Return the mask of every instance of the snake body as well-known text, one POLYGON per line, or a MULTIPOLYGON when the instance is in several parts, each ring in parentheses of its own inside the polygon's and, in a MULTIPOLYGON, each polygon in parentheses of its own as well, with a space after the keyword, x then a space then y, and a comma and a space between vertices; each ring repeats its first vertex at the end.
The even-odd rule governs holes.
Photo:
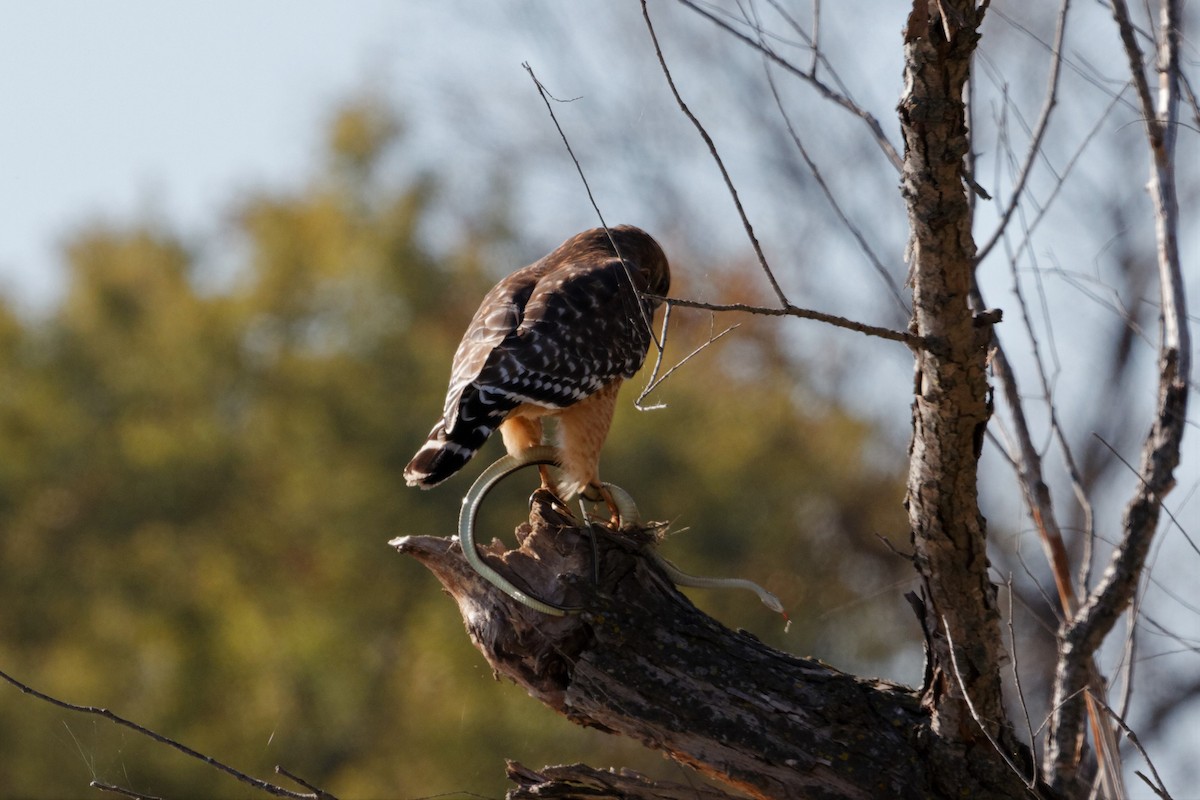
MULTIPOLYGON (((506 477, 531 465, 558 465, 555 448, 548 446, 536 446, 515 455, 506 455, 492 464, 479 476, 463 499, 459 519, 458 533, 465 558, 479 575, 517 602, 548 615, 561 616, 578 613, 582 608, 554 605, 533 597, 520 589, 483 561, 476 549, 474 531, 479 509, 484 498, 506 477)), ((785 616, 783 607, 778 598, 754 582, 744 579, 695 576, 684 572, 656 551, 650 549, 649 554, 676 585, 700 588, 735 588, 753 591, 768 608, 785 616)), ((640 517, 636 504, 627 491, 613 484, 603 483, 615 503, 621 525, 639 525, 640 517)), ((585 520, 590 518, 584 509, 585 520)))

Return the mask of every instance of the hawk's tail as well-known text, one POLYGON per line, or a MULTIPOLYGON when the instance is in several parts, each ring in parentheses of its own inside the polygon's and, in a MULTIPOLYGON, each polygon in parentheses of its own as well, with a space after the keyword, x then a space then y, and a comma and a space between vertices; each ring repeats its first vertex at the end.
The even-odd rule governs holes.
POLYGON ((428 438, 404 470, 404 476, 408 485, 428 489, 444 481, 465 466, 483 445, 495 429, 490 425, 464 426, 459 424, 451 434, 446 433, 444 420, 439 420, 430 433, 428 438))

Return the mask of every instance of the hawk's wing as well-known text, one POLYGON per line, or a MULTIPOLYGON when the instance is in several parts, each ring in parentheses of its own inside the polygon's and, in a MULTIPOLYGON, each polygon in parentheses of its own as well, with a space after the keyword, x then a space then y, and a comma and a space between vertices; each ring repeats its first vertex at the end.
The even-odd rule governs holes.
POLYGON ((647 288, 646 268, 655 274, 656 291, 666 291, 669 272, 660 249, 645 232, 619 226, 611 231, 638 261, 622 263, 613 253, 607 232, 597 229, 578 234, 541 260, 510 275, 494 287, 483 300, 456 351, 443 415, 404 472, 407 483, 428 488, 446 479, 468 462, 511 411, 525 403, 553 410, 563 409, 589 397, 618 378, 630 377, 642 366, 651 337, 649 326, 654 304, 639 297, 638 290, 647 288))
POLYGON ((481 306, 456 354, 444 417, 448 431, 504 408, 504 413, 525 402, 556 409, 576 403, 619 377, 630 377, 641 367, 650 341, 650 310, 639 300, 629 270, 616 258, 569 261, 540 275, 518 272, 493 290, 481 306))

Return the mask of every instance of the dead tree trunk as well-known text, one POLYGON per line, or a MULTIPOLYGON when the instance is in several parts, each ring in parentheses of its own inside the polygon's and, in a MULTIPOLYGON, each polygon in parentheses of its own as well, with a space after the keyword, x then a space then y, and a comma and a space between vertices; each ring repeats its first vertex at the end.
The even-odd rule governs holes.
MULTIPOLYGON (((410 536, 394 542, 400 552, 416 557, 435 574, 458 604, 471 639, 496 671, 575 723, 629 736, 741 791, 758 798, 935 798, 944 797, 1009 798, 1021 796, 1027 787, 991 748, 981 748, 966 759, 957 743, 938 735, 914 691, 883 681, 854 677, 814 660, 797 658, 771 649, 748 633, 731 631, 695 608, 641 550, 648 534, 595 531, 600 582, 591 585, 593 547, 588 533, 557 509, 547 495, 539 495, 528 523, 518 530, 519 550, 506 552, 495 543, 485 557, 520 586, 551 602, 583 605, 586 610, 576 616, 551 617, 518 604, 481 579, 465 561, 456 540, 410 536)), ((670 788, 602 772, 611 792, 585 796, 670 797, 670 788)), ((583 767, 556 781, 552 771, 539 786, 540 797, 581 796, 550 792, 574 785, 583 767)), ((511 772, 523 787, 535 781, 523 767, 511 772)))

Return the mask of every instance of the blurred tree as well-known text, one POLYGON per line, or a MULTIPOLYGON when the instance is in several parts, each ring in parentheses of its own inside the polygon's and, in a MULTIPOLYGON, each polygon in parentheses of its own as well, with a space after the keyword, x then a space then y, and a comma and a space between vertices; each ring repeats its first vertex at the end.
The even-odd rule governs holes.
MULTIPOLYGON (((511 243, 494 223, 435 261, 421 241, 437 176, 391 186, 384 157, 402 146, 397 115, 370 100, 344 106, 332 120, 326 164, 301 191, 243 200, 234 223, 239 269, 217 289, 181 235, 151 225, 86 227, 66 247, 71 287, 61 306, 43 320, 23 320, 0 304, 0 667, 63 699, 107 707, 248 771, 265 776, 277 762, 341 796, 424 795, 447 791, 500 792, 500 758, 609 759, 650 771, 673 769, 632 743, 577 729, 496 681, 463 637, 454 610, 420 567, 390 553, 385 541, 401 532, 451 533, 461 494, 476 469, 429 495, 405 489, 399 473, 441 404, 451 351, 481 295, 500 272, 518 265, 492 263, 511 243)), ((871 463, 872 428, 829 405, 811 406, 770 328, 748 319, 746 328, 698 356, 658 391, 668 408, 639 413, 627 392, 605 460, 606 476, 635 492, 650 514, 693 529, 666 545, 670 555, 692 571, 753 576, 781 595, 797 622, 788 639, 753 599, 699 591, 696 598, 728 621, 759 630, 776 646, 808 651, 830 623, 840 630, 831 657, 860 667, 896 655, 886 628, 900 624, 895 603, 878 603, 848 630, 841 612, 900 579, 906 567, 873 538, 905 530, 899 464, 871 463), (753 540, 729 538, 738 527, 762 532, 753 540)), ((0 690, 0 785, 9 797, 77 797, 94 778, 173 797, 241 796, 231 779, 110 725, 66 713, 0 690)), ((708 314, 678 311, 667 362, 708 336, 708 314)), ((524 496, 490 501, 484 529, 503 534, 524 517, 524 496)), ((704 264, 672 241, 667 243, 678 264, 704 264)))

